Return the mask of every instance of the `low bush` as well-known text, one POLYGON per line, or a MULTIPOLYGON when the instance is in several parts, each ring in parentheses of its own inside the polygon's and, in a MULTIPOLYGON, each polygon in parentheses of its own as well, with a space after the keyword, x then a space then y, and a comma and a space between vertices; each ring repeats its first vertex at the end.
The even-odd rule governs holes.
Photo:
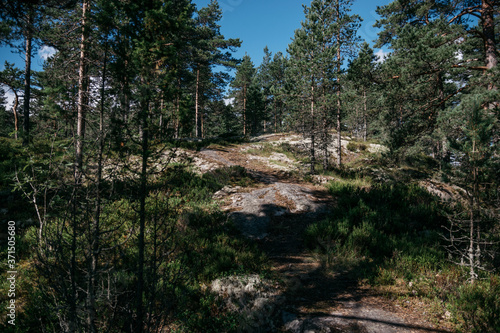
POLYGON ((363 152, 367 150, 368 146, 364 143, 357 142, 353 141, 351 141, 347 144, 347 148, 349 151, 356 152, 363 152))
POLYGON ((459 326, 461 332, 482 333, 489 333, 500 332, 500 279, 496 276, 491 276, 483 281, 477 281, 473 284, 466 284, 461 286, 456 292, 453 309, 457 318, 459 318, 461 322, 459 326))
MULTIPOLYGON (((350 253, 382 264, 393 258, 395 253, 401 252, 409 255, 418 257, 422 253, 415 253, 415 249, 439 248, 439 232, 444 220, 437 200, 416 185, 392 184, 380 184, 370 185, 366 179, 336 180, 329 185, 330 192, 337 198, 337 206, 327 219, 310 225, 306 231, 306 244, 323 252, 350 253)), ((436 250, 430 252, 442 259, 444 255, 442 251, 436 250)))

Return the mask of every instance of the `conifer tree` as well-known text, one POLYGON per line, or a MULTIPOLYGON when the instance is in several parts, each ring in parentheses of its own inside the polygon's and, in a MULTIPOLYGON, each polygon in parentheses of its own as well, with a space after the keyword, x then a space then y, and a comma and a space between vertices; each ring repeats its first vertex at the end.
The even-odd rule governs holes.
MULTIPOLYGON (((389 134, 390 146, 393 151, 419 146, 429 150, 434 150, 425 143, 440 144, 441 139, 433 139, 432 134, 435 128, 438 113, 460 96, 467 88, 469 78, 496 67, 496 55, 491 50, 496 48, 496 41, 493 36, 491 23, 494 19, 494 8, 498 8, 498 4, 489 0, 443 2, 425 1, 414 1, 394 2, 379 8, 378 13, 383 17, 376 25, 383 28, 376 46, 390 45, 394 51, 388 61, 384 62, 387 86, 386 91, 399 95, 398 105, 391 106, 392 111, 385 113, 387 121, 396 125, 396 130, 389 134), (480 18, 477 28, 468 17, 471 15, 480 18)), ((392 105, 388 100, 384 105, 392 105)))
POLYGON ((275 133, 283 129, 283 121, 287 97, 286 84, 286 74, 288 61, 281 52, 277 52, 274 56, 269 66, 270 86, 270 92, 272 95, 272 104, 274 128, 275 133))
POLYGON ((358 57, 349 62, 347 79, 354 87, 357 96, 362 96, 359 98, 355 97, 354 108, 356 110, 355 125, 357 129, 356 132, 362 132, 362 137, 365 142, 367 139, 369 111, 369 95, 371 94, 374 87, 374 79, 375 63, 376 57, 373 52, 368 43, 364 42, 361 47, 358 57), (357 110, 361 108, 361 116, 357 116, 357 110))
POLYGON ((203 133, 202 129, 203 125, 203 105, 209 95, 213 94, 214 87, 222 83, 217 81, 222 78, 227 79, 222 73, 213 73, 215 66, 224 66, 230 68, 236 66, 236 61, 231 54, 242 42, 238 39, 226 39, 220 32, 220 27, 219 22, 223 16, 217 0, 213 0, 205 7, 200 9, 197 13, 195 35, 195 42, 193 46, 194 57, 193 61, 194 63, 193 68, 195 80, 195 136, 200 137, 203 133))
POLYGON ((263 102, 264 114, 262 115, 263 129, 265 133, 267 130, 267 124, 269 120, 269 115, 272 111, 273 106, 274 102, 271 90, 272 84, 272 75, 271 71, 272 57, 272 53, 267 46, 264 49, 264 56, 261 65, 258 67, 256 77, 256 84, 260 87, 264 100, 263 102))
POLYGON ((350 1, 314 0, 309 7, 304 7, 306 19, 302 23, 302 27, 295 32, 294 38, 288 49, 290 56, 292 70, 298 79, 301 92, 300 98, 308 100, 309 108, 309 127, 308 131, 311 139, 310 157, 311 161, 311 173, 314 173, 316 134, 318 128, 322 143, 323 157, 323 167, 327 169, 329 164, 328 150, 329 136, 328 131, 332 121, 332 102, 336 99, 338 141, 337 148, 337 164, 341 165, 341 143, 340 139, 341 125, 340 119, 341 115, 341 88, 340 81, 342 73, 342 64, 345 58, 356 44, 356 34, 359 17, 348 15, 350 1))
MULTIPOLYGON (((151 171, 150 164, 155 150, 151 148, 155 127, 152 123, 158 116, 162 99, 175 99, 176 92, 172 93, 178 73, 177 68, 186 66, 181 56, 187 53, 188 48, 186 34, 193 33, 194 27, 192 18, 194 9, 190 1, 154 0, 156 1, 135 1, 131 4, 121 5, 127 20, 132 24, 122 25, 120 31, 131 44, 130 64, 133 102, 130 108, 134 113, 128 128, 132 135, 127 138, 135 144, 140 154, 140 161, 138 188, 138 199, 139 203, 138 212, 137 255, 135 305, 135 317, 133 321, 133 331, 142 332, 148 325, 146 315, 156 314, 160 317, 165 314, 157 302, 151 303, 143 302, 154 295, 160 281, 146 274, 159 264, 156 257, 149 259, 147 253, 146 223, 147 219, 146 206, 146 199, 149 193, 150 175, 151 171)), ((154 325, 159 324, 163 320, 157 320, 154 325)))
POLYGON ((241 119, 243 127, 243 135, 245 136, 249 134, 249 126, 247 110, 248 95, 250 87, 254 79, 254 76, 256 71, 250 57, 246 54, 243 58, 241 64, 237 66, 236 71, 235 78, 231 85, 233 88, 232 94, 234 95, 237 108, 241 113, 241 119))
POLYGON ((357 36, 357 30, 359 29, 361 18, 356 15, 349 15, 352 0, 336 0, 334 3, 335 9, 334 13, 335 17, 334 30, 335 38, 337 46, 336 65, 337 115, 337 124, 336 128, 337 132, 337 166, 341 168, 342 162, 342 146, 341 142, 342 120, 342 86, 341 79, 343 75, 342 66, 345 60, 354 55, 359 39, 357 36))
POLYGON ((23 93, 24 97, 23 116, 23 144, 26 145, 30 142, 30 119, 31 81, 32 71, 31 64, 33 53, 35 49, 35 42, 39 41, 41 37, 41 26, 51 8, 64 8, 72 4, 72 0, 62 1, 63 2, 53 0, 45 1, 38 0, 30 1, 2 1, 0 4, 0 24, 2 32, 0 43, 4 43, 17 48, 19 52, 24 54, 25 63, 24 78, 24 89, 23 93))
POLYGON ((478 270, 487 268, 488 264, 485 260, 492 249, 491 237, 497 227, 492 221, 491 209, 495 206, 499 176, 490 170, 498 170, 498 153, 495 145, 498 129, 498 117, 497 106, 500 99, 496 88, 498 84, 497 46, 493 23, 498 17, 498 3, 490 0, 466 1, 457 0, 450 2, 420 1, 396 1, 377 10, 384 17, 377 24, 384 29, 379 36, 378 46, 389 44, 394 51, 381 67, 384 74, 384 105, 389 107, 383 112, 391 150, 407 155, 411 150, 433 155, 438 145, 444 174, 453 182, 466 190, 467 203, 461 214, 451 217, 448 236, 450 253, 456 262, 469 268, 469 280, 474 281, 478 276, 478 270), (469 16, 478 18, 477 25, 469 16), (442 157, 452 155, 447 160, 442 157))
POLYGON ((12 108, 12 112, 14 119, 14 138, 17 139, 18 137, 19 124, 18 111, 18 107, 20 103, 20 92, 22 88, 22 74, 20 70, 16 68, 11 63, 5 62, 5 66, 4 70, 0 72, 0 83, 5 85, 14 95, 14 99, 12 108))
MULTIPOLYGON (((333 94, 332 84, 335 65, 333 61, 336 54, 336 46, 333 38, 334 34, 332 23, 333 15, 332 1, 313 1, 310 7, 304 6, 305 19, 302 23, 300 29, 296 30, 293 39, 287 50, 290 55, 290 70, 297 79, 297 86, 300 95, 298 97, 308 104, 308 116, 303 115, 308 121, 306 133, 311 139, 310 154, 310 173, 315 174, 316 152, 316 140, 321 118, 320 111, 330 112, 328 105, 322 97, 321 93, 333 94)), ((327 115, 323 113, 323 120, 328 121, 327 115)), ((325 131, 328 125, 324 123, 325 131)))

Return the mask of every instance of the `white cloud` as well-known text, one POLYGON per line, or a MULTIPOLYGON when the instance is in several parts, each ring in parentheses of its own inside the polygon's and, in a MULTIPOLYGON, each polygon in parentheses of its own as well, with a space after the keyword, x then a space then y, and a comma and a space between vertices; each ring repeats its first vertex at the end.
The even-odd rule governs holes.
POLYGON ((226 98, 225 97, 224 102, 226 106, 229 105, 233 105, 234 103, 235 98, 226 98))
POLYGON ((391 52, 386 52, 381 49, 379 49, 375 54, 377 57, 376 63, 381 63, 385 61, 385 60, 388 56, 390 53, 391 52))
POLYGON ((45 61, 46 60, 54 55, 57 51, 55 48, 45 45, 44 44, 38 52, 39 57, 45 61))
POLYGON ((5 91, 6 102, 5 106, 7 110, 8 110, 12 109, 15 97, 14 93, 5 86, 3 86, 3 87, 5 91))

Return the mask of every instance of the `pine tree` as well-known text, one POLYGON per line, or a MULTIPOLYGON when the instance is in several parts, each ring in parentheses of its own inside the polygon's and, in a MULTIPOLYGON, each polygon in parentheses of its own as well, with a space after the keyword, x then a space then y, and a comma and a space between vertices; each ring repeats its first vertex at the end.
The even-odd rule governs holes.
POLYGON ((120 31, 131 44, 130 62, 131 84, 131 91, 134 104, 131 108, 133 112, 133 117, 129 125, 132 135, 127 138, 135 143, 140 153, 140 161, 138 189, 138 197, 139 205, 138 212, 137 255, 135 305, 135 317, 133 323, 134 331, 141 332, 149 325, 162 323, 159 318, 154 324, 147 321, 146 315, 156 314, 161 317, 166 315, 156 302, 148 303, 143 302, 154 297, 160 281, 154 278, 156 274, 150 277, 147 273, 158 264, 158 257, 153 257, 150 262, 147 256, 146 219, 146 199, 149 193, 150 174, 151 170, 150 165, 154 152, 151 146, 155 128, 153 121, 157 118, 162 99, 175 99, 177 94, 174 90, 178 76, 177 69, 185 67, 182 57, 188 50, 186 43, 189 39, 182 38, 194 31, 193 16, 194 8, 189 1, 139 1, 125 5, 121 8, 131 24, 123 25, 120 31), (140 137, 138 141, 133 137, 140 137))
POLYGON ((357 31, 359 29, 361 18, 356 15, 349 15, 350 9, 352 2, 351 0, 334 0, 335 12, 335 17, 334 32, 337 45, 336 66, 337 114, 337 166, 341 168, 342 162, 342 148, 341 139, 342 123, 341 119, 342 115, 342 98, 341 94, 342 90, 341 78, 343 75, 342 65, 347 58, 354 56, 354 51, 357 47, 358 40, 357 31))
POLYGON ((498 16, 498 3, 489 0, 444 2, 426 1, 394 2, 377 10, 383 17, 377 25, 384 28, 379 37, 378 46, 389 44, 394 51, 382 66, 384 95, 383 104, 387 107, 383 112, 389 145, 392 151, 408 155, 412 150, 435 156, 438 149, 443 173, 454 183, 465 189, 468 203, 461 214, 450 218, 449 234, 450 252, 459 264, 469 267, 469 277, 472 282, 477 278, 479 269, 487 268, 486 255, 492 250, 490 238, 496 228, 492 211, 497 203, 498 175, 490 170, 498 170, 498 152, 495 144, 498 137, 498 111, 498 71, 494 23, 498 16), (480 19, 477 23, 468 19, 469 14, 480 19))
POLYGON ((283 121, 285 113, 286 98, 287 93, 286 88, 286 74, 288 61, 281 52, 277 52, 274 56, 272 61, 269 66, 270 86, 270 92, 272 95, 272 104, 274 128, 275 133, 283 129, 283 121))
POLYGON ((354 107, 353 109, 356 110, 354 125, 358 134, 358 136, 361 131, 363 140, 367 141, 369 110, 369 96, 372 92, 374 87, 374 81, 375 63, 376 57, 373 51, 367 42, 364 42, 361 47, 358 57, 349 62, 347 79, 354 87, 356 96, 361 96, 361 98, 355 98, 354 107), (359 117, 357 111, 361 109, 361 114, 359 117))
POLYGON ((387 100, 385 105, 391 105, 392 110, 385 113, 386 121, 398 126, 387 126, 396 130, 388 129, 390 146, 393 151, 419 146, 425 150, 433 150, 436 144, 440 145, 441 138, 434 139, 432 134, 435 128, 438 113, 467 89, 469 78, 485 70, 495 68, 496 55, 491 52, 491 48, 496 48, 495 38, 486 37, 492 35, 493 8, 498 8, 496 3, 488 0, 472 1, 457 1, 452 3, 428 1, 415 1, 395 2, 379 8, 378 13, 384 18, 377 22, 377 26, 383 28, 376 46, 390 45, 394 51, 388 61, 384 62, 386 77, 386 90, 394 94, 396 105, 387 100), (468 18, 468 14, 481 18, 476 28, 468 18), (484 37, 478 40, 477 35, 484 37))
POLYGON ((14 95, 14 100, 12 108, 12 112, 14 119, 14 138, 18 139, 19 124, 18 111, 18 107, 20 103, 20 93, 23 86, 22 81, 22 72, 18 69, 13 66, 15 65, 5 62, 5 66, 4 70, 0 72, 0 83, 5 85, 14 95))
POLYGON ((42 23, 46 20, 51 8, 59 7, 62 8, 72 5, 70 0, 61 2, 53 0, 47 1, 36 0, 34 1, 2 1, 0 4, 0 24, 2 32, 2 42, 17 48, 19 52, 24 54, 25 59, 24 82, 24 89, 23 93, 24 97, 23 124, 23 145, 27 145, 30 141, 30 117, 31 87, 31 78, 32 74, 31 63, 36 42, 41 38, 42 23))
POLYGON ((469 280, 473 282, 478 279, 479 271, 490 271, 494 269, 491 259, 497 255, 494 245, 496 242, 494 230, 498 227, 498 220, 495 221, 498 210, 498 186, 500 161, 498 145, 493 144, 496 132, 500 130, 499 118, 486 107, 492 101, 484 93, 488 87, 482 89, 463 97, 460 104, 443 115, 441 120, 445 129, 454 157, 455 166, 451 168, 450 174, 452 182, 458 185, 465 190, 467 202, 464 207, 450 217, 450 224, 447 228, 449 233, 445 236, 449 243, 447 247, 454 262, 469 269, 469 280))
POLYGON ((195 36, 195 41, 193 46, 194 62, 193 68, 195 79, 195 136, 199 137, 203 136, 203 105, 213 92, 214 88, 222 84, 216 80, 223 78, 222 73, 214 73, 215 66, 235 67, 236 63, 231 54, 242 42, 238 39, 226 39, 220 32, 220 26, 218 23, 222 18, 222 12, 217 1, 213 0, 206 7, 199 10, 197 14, 195 36))
POLYGON ((256 71, 250 57, 246 54, 243 58, 241 64, 237 66, 236 70, 236 74, 234 80, 230 85, 234 88, 232 93, 235 98, 235 102, 237 106, 237 110, 241 112, 241 118, 243 126, 243 135, 245 136, 249 134, 249 119, 247 119, 247 109, 248 95, 250 87, 253 81, 254 77, 256 71))
POLYGON ((269 116, 272 112, 273 107, 274 103, 275 105, 274 98, 271 91, 272 83, 272 74, 271 70, 272 62, 272 53, 267 46, 263 49, 264 55, 261 65, 257 69, 256 79, 256 84, 260 87, 263 98, 263 103, 264 113, 262 116, 263 127, 263 131, 266 132, 267 130, 267 125, 269 120, 269 116))
POLYGON ((329 129, 331 124, 332 102, 336 99, 338 141, 337 148, 337 164, 341 166, 341 88, 340 81, 342 74, 342 65, 345 58, 356 44, 355 37, 360 17, 348 15, 350 1, 326 1, 314 0, 309 7, 304 8, 306 19, 302 24, 301 28, 295 32, 294 38, 288 49, 290 56, 292 70, 298 79, 301 92, 301 98, 309 102, 309 129, 311 144, 310 154, 311 162, 311 173, 314 173, 314 166, 316 158, 315 150, 317 130, 322 142, 323 158, 323 167, 327 170, 329 163, 328 158, 329 129))

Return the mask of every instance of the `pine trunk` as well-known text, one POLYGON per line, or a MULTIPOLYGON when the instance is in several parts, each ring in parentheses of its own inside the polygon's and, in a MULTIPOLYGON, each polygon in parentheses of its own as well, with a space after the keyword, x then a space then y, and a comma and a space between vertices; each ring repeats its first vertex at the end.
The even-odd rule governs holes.
POLYGON ((276 103, 273 103, 274 115, 274 133, 277 133, 277 123, 278 119, 277 118, 277 114, 276 103))
MULTIPOLYGON (((337 166, 341 168, 342 162, 342 155, 341 134, 341 94, 340 90, 341 88, 340 84, 341 64, 341 41, 340 30, 339 30, 336 37, 337 37, 337 166)), ((337 3, 337 21, 340 21, 340 0, 337 3)))
POLYGON ((363 141, 367 142, 367 99, 366 88, 363 89, 364 102, 364 106, 363 123, 363 141))
POLYGON ((23 126, 24 132, 23 141, 23 145, 27 145, 30 141, 30 110, 31 76, 31 67, 32 45, 33 12, 31 6, 28 15, 28 25, 26 31, 25 59, 25 69, 24 92, 24 122, 23 126))
POLYGON ((195 137, 198 138, 200 137, 200 133, 199 114, 199 93, 200 75, 200 71, 198 67, 196 75, 196 80, 195 99, 195 137))
POLYGON ((310 156, 311 160, 310 169, 311 174, 315 174, 315 120, 314 118, 315 116, 314 108, 315 110, 314 93, 314 87, 312 84, 311 89, 311 104, 310 108, 311 118, 311 141, 310 156))
POLYGON ((106 46, 104 56, 102 77, 101 96, 101 101, 99 119, 99 134, 98 161, 96 185, 96 195, 95 213, 91 231, 91 261, 89 270, 88 293, 89 304, 88 319, 88 325, 91 333, 98 333, 97 322, 97 297, 98 273, 100 242, 100 232, 101 196, 103 163, 104 143, 104 117, 105 95, 105 90, 107 63, 107 44, 106 46))
POLYGON ((323 156, 323 170, 326 171, 329 169, 329 162, 328 141, 328 120, 326 114, 323 117, 323 136, 322 140, 323 156))
POLYGON ((14 121, 14 125, 15 129, 14 136, 17 141, 18 138, 18 120, 17 109, 19 102, 19 98, 17 92, 14 92, 15 96, 13 108, 14 121))
POLYGON ((89 1, 85 0, 83 3, 82 14, 82 30, 80 48, 78 92, 77 117, 76 153, 76 165, 75 176, 78 180, 81 176, 83 160, 83 143, 85 135, 85 116, 87 104, 87 97, 86 99, 88 85, 87 74, 87 44, 88 40, 87 17, 89 10, 89 1))
POLYGON ((205 138, 204 121, 204 115, 202 111, 200 115, 201 131, 201 135, 202 139, 205 138))
POLYGON ((142 137, 141 170, 140 177, 139 200, 140 200, 139 217, 138 251, 137 276, 136 312, 135 332, 143 332, 144 326, 144 310, 143 305, 144 285, 145 247, 145 234, 146 212, 145 202, 147 195, 147 179, 149 135, 148 124, 148 103, 144 103, 141 107, 142 137))
POLYGON ((497 66, 498 62, 496 51, 495 29, 494 18, 493 0, 483 0, 482 3, 481 18, 484 38, 485 60, 485 64, 488 69, 489 70, 497 66))
POLYGON ((247 134, 247 127, 246 110, 246 100, 247 102, 246 89, 247 91, 246 83, 243 88, 243 135, 246 136, 247 134))
POLYGON ((175 139, 178 139, 180 134, 180 119, 179 121, 180 115, 180 100, 179 91, 176 96, 175 106, 174 113, 174 135, 175 139))

